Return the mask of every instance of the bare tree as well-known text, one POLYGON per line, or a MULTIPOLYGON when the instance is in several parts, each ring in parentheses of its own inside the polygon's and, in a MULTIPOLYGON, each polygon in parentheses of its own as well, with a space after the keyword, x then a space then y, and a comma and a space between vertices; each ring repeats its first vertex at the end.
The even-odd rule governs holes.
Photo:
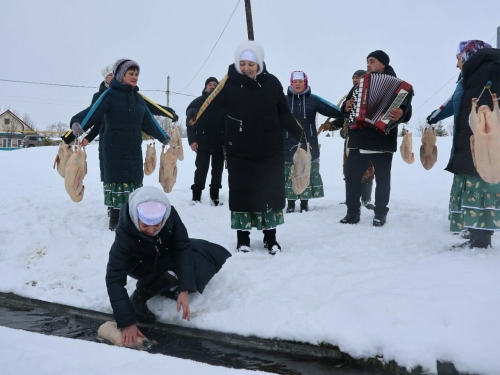
MULTIPOLYGON (((24 114, 21 119, 22 119, 23 122, 36 132, 38 129, 34 122, 34 121, 30 116, 29 114, 24 114)), ((19 117, 19 116, 17 113, 16 115, 19 117)))
POLYGON ((447 125, 447 131, 448 135, 453 136, 454 132, 454 123, 452 122, 447 125))
POLYGON ((53 135, 56 135, 63 136, 68 130, 69 129, 67 124, 61 122, 57 122, 52 124, 47 127, 47 131, 53 132, 52 136, 53 135))

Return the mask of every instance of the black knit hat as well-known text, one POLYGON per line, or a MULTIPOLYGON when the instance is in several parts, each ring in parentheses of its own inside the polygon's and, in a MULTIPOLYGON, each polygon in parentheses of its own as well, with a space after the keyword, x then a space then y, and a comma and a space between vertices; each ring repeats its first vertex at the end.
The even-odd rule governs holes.
POLYGON ((358 70, 353 73, 353 78, 354 76, 358 76, 360 77, 365 74, 366 74, 366 71, 361 69, 359 70, 358 70))
POLYGON ((211 82, 217 82, 215 83, 219 84, 219 81, 214 77, 210 77, 206 80, 205 85, 205 89, 207 85, 211 82))
POLYGON ((370 53, 367 57, 367 59, 371 57, 374 57, 384 65, 387 66, 389 65, 390 60, 389 56, 383 51, 381 50, 377 50, 375 51, 370 53))

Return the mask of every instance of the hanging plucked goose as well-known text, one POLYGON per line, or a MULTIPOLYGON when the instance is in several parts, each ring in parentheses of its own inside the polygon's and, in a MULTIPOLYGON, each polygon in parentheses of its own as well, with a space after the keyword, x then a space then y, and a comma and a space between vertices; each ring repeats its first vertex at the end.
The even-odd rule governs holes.
POLYGON ((79 146, 75 146, 75 148, 67 163, 65 170, 65 187, 67 192, 71 199, 75 202, 80 202, 83 198, 84 194, 84 190, 83 179, 87 173, 87 169, 86 154, 84 148, 79 146))
POLYGON ((57 165, 57 170, 61 177, 65 178, 65 170, 69 159, 73 152, 72 147, 68 144, 64 142, 61 142, 60 147, 59 145, 58 153, 55 159, 53 167, 55 169, 57 165))
POLYGON ((157 161, 156 153, 155 144, 153 141, 152 143, 147 145, 146 154, 144 164, 144 172, 147 176, 151 175, 154 171, 156 167, 157 161))
POLYGON ((162 152, 160 156, 160 162, 159 181, 163 188, 164 192, 169 193, 171 192, 176 181, 177 171, 177 157, 175 153, 175 149, 171 147, 166 151, 164 145, 162 148, 162 152))
POLYGON ((430 170, 433 167, 437 160, 438 152, 437 148, 436 143, 437 138, 435 129, 432 127, 427 127, 424 131, 422 138, 422 144, 420 148, 420 159, 423 166, 426 170, 430 170))
POLYGON ((291 169, 292 179, 292 189, 294 194, 301 195, 310 183, 311 158, 310 147, 309 142, 307 142, 307 151, 301 148, 301 144, 299 143, 296 151, 293 157, 293 165, 291 169))
POLYGON ((414 154, 412 151, 412 133, 407 130, 406 130, 404 134, 402 142, 400 148, 401 155, 403 159, 406 163, 411 164, 414 162, 415 158, 414 159, 414 154))

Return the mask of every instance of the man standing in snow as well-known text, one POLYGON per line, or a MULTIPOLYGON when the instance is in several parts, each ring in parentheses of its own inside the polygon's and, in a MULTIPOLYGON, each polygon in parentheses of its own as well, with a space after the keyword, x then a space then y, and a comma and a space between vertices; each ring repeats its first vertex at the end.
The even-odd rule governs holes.
MULTIPOLYGON (((389 207, 391 172, 393 154, 397 149, 397 125, 387 135, 372 127, 366 127, 355 129, 349 129, 349 137, 347 147, 349 151, 346 172, 346 193, 347 215, 339 222, 343 224, 357 224, 360 220, 360 208, 361 182, 363 176, 370 161, 371 161, 376 171, 375 177, 376 181, 375 200, 373 226, 380 227, 385 224, 389 207)), ((385 74, 396 77, 394 69, 389 64, 390 60, 388 55, 383 50, 377 50, 367 55, 367 72, 371 74, 385 74)), ((412 90, 407 104, 399 108, 390 109, 390 119, 398 123, 410 121, 412 110, 411 106, 412 90)), ((348 95, 342 109, 347 116, 354 102, 353 93, 354 87, 348 95)))
MULTIPOLYGON (((192 202, 201 202, 202 189, 204 190, 211 158, 212 160, 212 166, 210 190, 210 197, 213 205, 219 206, 219 194, 224 166, 224 155, 223 151, 225 123, 225 110, 221 109, 210 113, 198 120, 195 125, 187 127, 188 141, 192 150, 197 153, 195 164, 196 168, 194 176, 194 183, 191 187, 192 191, 192 202)), ((186 111, 187 119, 187 123, 196 117, 198 110, 210 94, 218 85, 218 81, 215 77, 210 77, 205 81, 205 86, 201 96, 195 99, 188 107, 186 111)))

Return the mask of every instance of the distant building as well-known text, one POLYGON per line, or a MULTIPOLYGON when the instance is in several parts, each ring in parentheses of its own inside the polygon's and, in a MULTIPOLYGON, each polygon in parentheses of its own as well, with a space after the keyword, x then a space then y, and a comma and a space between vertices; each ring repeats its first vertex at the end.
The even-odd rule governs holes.
POLYGON ((22 147, 22 142, 25 135, 35 131, 17 116, 9 110, 8 110, 0 114, 0 150, 2 150, 22 147))

